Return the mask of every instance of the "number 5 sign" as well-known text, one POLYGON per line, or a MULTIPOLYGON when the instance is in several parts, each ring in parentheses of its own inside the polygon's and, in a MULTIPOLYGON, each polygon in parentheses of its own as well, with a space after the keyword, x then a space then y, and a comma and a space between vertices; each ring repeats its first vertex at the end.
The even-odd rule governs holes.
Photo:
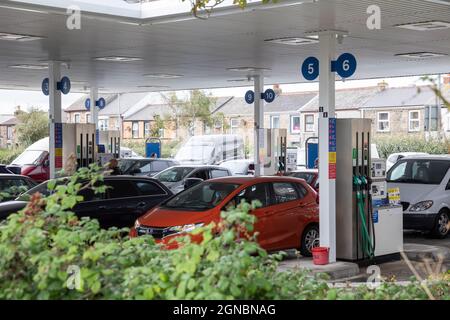
POLYGON ((307 80, 312 81, 316 79, 319 75, 319 61, 317 58, 313 57, 309 57, 303 62, 302 67, 302 69, 301 69, 303 77, 307 80))

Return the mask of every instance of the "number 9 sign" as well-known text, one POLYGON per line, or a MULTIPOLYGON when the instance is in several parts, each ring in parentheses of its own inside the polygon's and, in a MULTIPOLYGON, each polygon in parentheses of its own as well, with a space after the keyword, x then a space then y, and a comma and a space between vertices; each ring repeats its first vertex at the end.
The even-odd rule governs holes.
POLYGON ((303 77, 307 80, 312 81, 316 79, 319 75, 319 61, 317 58, 313 57, 307 57, 309 58, 305 59, 302 65, 302 69, 301 69, 303 77))
POLYGON ((346 78, 350 77, 355 73, 357 66, 357 62, 355 56, 349 53, 345 53, 341 55, 340 55, 336 62, 335 63, 335 67, 336 71, 342 78, 346 78))
POLYGON ((246 104, 251 104, 253 103, 255 99, 255 95, 253 91, 250 90, 246 92, 245 97, 245 101, 248 103, 246 104))

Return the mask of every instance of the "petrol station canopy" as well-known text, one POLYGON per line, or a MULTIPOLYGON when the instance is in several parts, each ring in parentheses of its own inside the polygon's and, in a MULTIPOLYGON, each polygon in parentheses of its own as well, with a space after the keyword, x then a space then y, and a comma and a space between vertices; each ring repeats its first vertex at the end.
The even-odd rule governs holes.
POLYGON ((39 90, 43 79, 48 76, 47 61, 63 61, 62 74, 71 77, 74 91, 81 91, 92 85, 106 92, 123 92, 156 91, 253 85, 247 76, 263 69, 266 84, 279 84, 305 82, 299 68, 306 57, 318 55, 319 47, 317 33, 324 30, 336 30, 345 33, 342 43, 337 44, 336 54, 348 52, 356 56, 359 65, 353 79, 445 73, 450 73, 450 0, 341 0, 299 1, 281 0, 276 4, 265 5, 258 1, 251 1, 247 9, 242 10, 227 1, 206 20, 195 18, 190 11, 190 1, 162 0, 138 4, 131 0, 81 0, 69 2, 81 8, 81 29, 69 30, 66 25, 68 16, 66 0, 0 0, 0 88, 39 90), (366 24, 368 18, 367 7, 377 5, 381 10, 381 29, 370 30, 366 24))

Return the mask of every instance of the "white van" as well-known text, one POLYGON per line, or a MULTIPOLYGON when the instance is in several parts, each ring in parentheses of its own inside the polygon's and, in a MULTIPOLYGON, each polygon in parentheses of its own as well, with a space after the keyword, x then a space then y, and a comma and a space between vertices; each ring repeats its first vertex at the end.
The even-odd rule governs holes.
POLYGON ((201 136, 193 136, 180 148, 175 157, 175 160, 182 164, 187 164, 210 165, 218 164, 224 161, 235 159, 244 159, 244 145, 243 138, 238 135, 203 135, 201 136))
POLYGON ((425 155, 423 156, 410 156, 400 159, 390 170, 387 175, 388 188, 399 188, 401 203, 403 207, 403 215, 404 229, 420 230, 430 232, 434 237, 441 238, 445 238, 449 232, 450 200, 450 155, 425 155))

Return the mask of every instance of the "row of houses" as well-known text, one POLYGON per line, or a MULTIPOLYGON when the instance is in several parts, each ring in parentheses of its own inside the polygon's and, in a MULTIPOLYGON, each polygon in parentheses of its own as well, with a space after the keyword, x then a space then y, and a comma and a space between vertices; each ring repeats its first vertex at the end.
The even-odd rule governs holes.
MULTIPOLYGON (((428 86, 418 87, 414 86, 390 88, 384 81, 376 86, 361 88, 336 90, 336 118, 371 118, 373 137, 385 136, 412 135, 418 136, 437 135, 450 136, 450 114, 445 106, 437 100, 435 93, 428 86)), ((99 113, 99 129, 121 129, 123 139, 139 141, 150 137, 150 129, 157 118, 166 119, 171 115, 171 120, 165 120, 164 128, 160 130, 159 135, 163 140, 183 139, 190 135, 228 133, 242 135, 249 145, 253 144, 254 112, 253 105, 248 105, 242 97, 219 97, 211 107, 211 116, 220 115, 213 125, 206 125, 200 121, 191 124, 185 128, 177 127, 173 120, 173 112, 168 104, 149 102, 149 94, 131 94, 108 96, 109 105, 99 113)), ((264 106, 264 128, 288 128, 288 146, 302 146, 307 138, 317 136, 319 112, 319 98, 317 92, 283 93, 279 91, 275 101, 264 106)), ((66 109, 67 120, 71 122, 83 122, 89 120, 89 114, 84 108, 82 101, 85 97, 66 109)), ((447 84, 443 89, 444 95, 450 101, 450 88, 447 84)))
MULTIPOLYGON (((218 97, 210 107, 211 118, 215 119, 214 124, 206 124, 199 120, 186 126, 177 125, 173 109, 170 105, 155 98, 156 93, 126 93, 103 96, 107 103, 105 108, 99 111, 99 130, 121 130, 123 139, 133 141, 142 141, 156 134, 151 129, 156 122, 162 120, 164 124, 157 134, 163 141, 183 140, 191 135, 228 133, 241 135, 250 148, 253 144, 254 113, 253 105, 248 105, 242 97, 218 97)), ((410 135, 421 137, 432 135, 450 136, 450 113, 429 87, 418 87, 414 86, 390 88, 384 81, 377 86, 336 90, 336 118, 368 118, 372 120, 373 137, 387 136, 410 135)), ((277 89, 277 96, 274 102, 264 106, 264 128, 288 128, 288 146, 302 146, 308 138, 318 136, 319 98, 317 92, 283 93, 277 89)), ((65 121, 69 123, 87 123, 91 121, 91 115, 84 105, 88 97, 84 96, 64 110, 65 121)), ((0 117, 0 148, 14 142, 14 127, 16 118, 0 117)), ((450 101, 450 75, 445 80, 442 90, 446 99, 450 101)))

